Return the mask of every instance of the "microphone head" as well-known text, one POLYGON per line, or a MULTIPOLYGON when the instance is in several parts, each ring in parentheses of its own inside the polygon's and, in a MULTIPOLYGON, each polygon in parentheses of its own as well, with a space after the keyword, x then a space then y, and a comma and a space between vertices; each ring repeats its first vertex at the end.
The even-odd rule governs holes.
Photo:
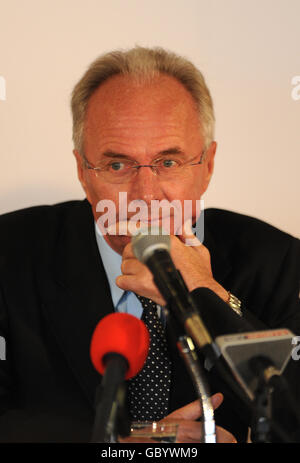
POLYGON ((149 225, 149 227, 142 228, 132 239, 132 245, 133 251, 137 259, 142 262, 145 263, 149 257, 151 257, 156 250, 163 250, 170 251, 170 236, 164 232, 162 228, 149 225))
POLYGON ((142 368, 148 355, 149 345, 149 333, 147 328, 141 320, 132 315, 124 313, 112 313, 103 318, 97 325, 92 336, 90 348, 90 354, 93 365, 98 372, 103 375, 106 367, 104 357, 110 353, 117 353, 124 357, 128 363, 128 369, 126 373, 125 380, 135 376, 142 368))

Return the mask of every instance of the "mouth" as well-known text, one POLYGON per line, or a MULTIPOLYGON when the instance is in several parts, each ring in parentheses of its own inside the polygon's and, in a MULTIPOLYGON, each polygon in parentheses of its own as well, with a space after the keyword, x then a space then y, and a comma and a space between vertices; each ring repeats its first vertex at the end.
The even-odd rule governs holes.
POLYGON ((140 218, 137 220, 131 220, 117 221, 111 224, 106 227, 99 221, 97 222, 98 228, 102 234, 124 236, 133 236, 139 232, 143 228, 155 227, 159 227, 166 231, 167 234, 173 234, 175 227, 172 221, 170 215, 165 217, 157 218, 140 218))

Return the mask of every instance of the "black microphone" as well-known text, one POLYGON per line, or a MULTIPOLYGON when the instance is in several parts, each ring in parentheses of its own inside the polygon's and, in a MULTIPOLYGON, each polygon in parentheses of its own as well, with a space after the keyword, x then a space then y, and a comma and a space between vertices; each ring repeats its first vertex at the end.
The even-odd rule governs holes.
POLYGON ((149 344, 149 333, 146 326, 141 320, 134 316, 126 313, 112 313, 103 318, 98 324, 95 329, 91 340, 90 351, 91 360, 96 370, 103 376, 102 381, 96 395, 96 415, 91 442, 114 442, 120 430, 116 428, 118 418, 123 419, 122 428, 124 428, 124 432, 119 434, 125 435, 129 433, 127 420, 124 416, 125 390, 124 380, 134 377, 142 368, 148 354, 149 344))
POLYGON ((180 273, 176 268, 170 256, 170 236, 165 234, 161 228, 151 226, 141 230, 132 239, 132 245, 135 256, 149 268, 153 275, 155 284, 166 301, 168 306, 174 312, 175 316, 184 326, 186 331, 194 340, 196 344, 210 356, 215 357, 214 346, 212 339, 204 324, 198 311, 192 296, 189 292, 183 279, 180 273))

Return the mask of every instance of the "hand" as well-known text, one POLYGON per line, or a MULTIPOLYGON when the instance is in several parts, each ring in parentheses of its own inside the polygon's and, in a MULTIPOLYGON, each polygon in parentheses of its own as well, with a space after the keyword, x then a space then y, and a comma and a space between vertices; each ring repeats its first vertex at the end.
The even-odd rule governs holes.
MULTIPOLYGON (((179 443, 200 443, 203 431, 203 427, 202 423, 195 420, 202 416, 202 409, 199 400, 197 400, 173 412, 161 421, 165 422, 169 421, 173 423, 175 422, 179 424, 176 442, 179 443)), ((218 426, 216 426, 217 443, 235 443, 237 442, 234 436, 223 428, 218 426)), ((212 403, 214 410, 218 408, 223 401, 223 396, 220 392, 211 396, 212 403)))
POLYGON ((148 268, 136 258, 133 252, 131 243, 128 243, 124 249, 122 256, 121 272, 124 273, 116 278, 116 283, 121 289, 133 292, 150 299, 163 306, 166 305, 166 301, 165 301, 154 283, 152 274, 148 268))
MULTIPOLYGON (((164 422, 177 423, 178 427, 176 443, 201 443, 203 432, 203 423, 195 421, 195 420, 202 416, 202 409, 199 400, 197 400, 171 413, 159 422, 164 422)), ((235 438, 231 433, 220 427, 216 426, 216 436, 217 443, 235 443, 237 442, 235 438)), ((119 438, 119 442, 125 443, 150 442, 155 442, 149 438, 135 438, 130 436, 126 438, 119 438)), ((214 410, 218 408, 223 401, 223 396, 220 392, 211 396, 212 403, 214 410)))
MULTIPOLYGON (((207 248, 198 241, 196 237, 192 234, 193 246, 187 246, 184 241, 190 239, 190 235, 183 235, 180 240, 177 236, 170 236, 171 242, 171 256, 175 266, 180 272, 190 292, 197 287, 206 287, 212 290, 226 302, 228 299, 228 292, 213 278, 210 259, 210 254, 207 248)), ((158 290, 153 280, 153 276, 149 269, 143 264, 137 260, 133 253, 132 244, 128 243, 124 249, 122 256, 122 261, 121 270, 123 274, 117 277, 116 283, 121 289, 131 291, 148 298, 163 306, 166 302, 158 290)))

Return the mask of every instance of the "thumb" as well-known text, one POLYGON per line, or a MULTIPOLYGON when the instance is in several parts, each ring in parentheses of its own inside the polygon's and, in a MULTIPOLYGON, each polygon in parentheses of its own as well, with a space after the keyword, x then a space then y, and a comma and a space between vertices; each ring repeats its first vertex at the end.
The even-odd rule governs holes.
MULTIPOLYGON (((200 400, 195 400, 197 401, 192 402, 185 406, 176 410, 165 417, 165 419, 172 419, 195 420, 202 416, 202 409, 201 405, 200 400)), ((223 401, 223 394, 219 393, 215 393, 211 398, 213 409, 217 409, 223 401)))
POLYGON ((200 244, 202 244, 194 234, 192 228, 192 223, 190 219, 189 219, 184 222, 182 229, 182 233, 179 237, 183 243, 187 246, 197 247, 202 245, 200 244))

